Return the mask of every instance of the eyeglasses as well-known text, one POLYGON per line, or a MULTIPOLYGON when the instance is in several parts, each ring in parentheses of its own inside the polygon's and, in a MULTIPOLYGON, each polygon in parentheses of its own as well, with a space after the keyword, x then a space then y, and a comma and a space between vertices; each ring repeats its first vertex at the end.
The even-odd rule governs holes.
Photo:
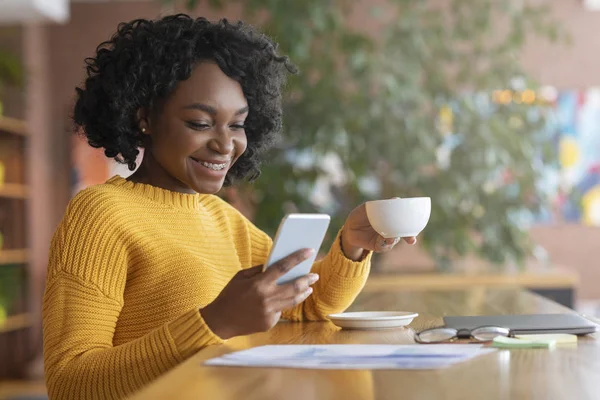
POLYGON ((507 328, 495 326, 484 326, 471 329, 458 329, 442 327, 428 329, 415 334, 415 341, 425 344, 432 343, 437 343, 453 341, 457 339, 474 339, 479 342, 485 342, 492 341, 495 337, 500 336, 508 337, 512 336, 511 330, 507 328))

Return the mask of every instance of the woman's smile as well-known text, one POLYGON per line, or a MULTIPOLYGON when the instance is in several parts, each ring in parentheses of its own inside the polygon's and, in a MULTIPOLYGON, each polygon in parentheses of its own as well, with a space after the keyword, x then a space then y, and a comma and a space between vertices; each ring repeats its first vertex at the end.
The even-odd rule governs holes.
POLYGON ((231 164, 231 159, 227 160, 204 160, 194 157, 190 157, 194 170, 195 171, 205 177, 208 178, 212 177, 221 179, 225 176, 228 171, 231 164))

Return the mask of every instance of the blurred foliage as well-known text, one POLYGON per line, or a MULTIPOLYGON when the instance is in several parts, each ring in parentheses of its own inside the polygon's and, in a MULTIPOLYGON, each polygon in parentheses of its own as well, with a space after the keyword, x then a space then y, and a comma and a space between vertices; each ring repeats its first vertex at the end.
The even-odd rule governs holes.
POLYGON ((17 56, 5 50, 0 49, 0 91, 2 88, 3 84, 7 83, 17 85, 21 85, 23 82, 23 72, 21 64, 17 56))
MULTIPOLYGON (((491 101, 493 90, 538 89, 523 70, 519 57, 527 38, 535 35, 553 41, 567 39, 545 6, 531 5, 521 1, 451 0, 438 9, 428 1, 394 0, 356 15, 356 1, 290 0, 241 0, 246 21, 254 21, 280 44, 280 52, 288 55, 300 67, 301 75, 290 79, 287 89, 283 138, 279 147, 270 154, 260 179, 251 185, 238 188, 253 209, 250 213, 257 225, 273 235, 282 216, 289 211, 326 212, 332 215, 332 233, 339 229, 352 207, 372 198, 431 196, 433 214, 419 241, 443 269, 452 266, 452 260, 473 253, 498 265, 521 264, 532 249, 522 217, 535 214, 548 198, 536 184, 551 153, 551 142, 543 132, 550 111, 543 104, 527 105, 514 102, 500 107, 491 101)), ((191 11, 198 4, 220 7, 224 1, 185 0, 191 11)))
POLYGON ((2 320, 2 316, 7 314, 13 314, 19 311, 22 306, 22 295, 24 288, 24 272, 20 265, 12 264, 4 264, 0 270, 0 323, 2 320))

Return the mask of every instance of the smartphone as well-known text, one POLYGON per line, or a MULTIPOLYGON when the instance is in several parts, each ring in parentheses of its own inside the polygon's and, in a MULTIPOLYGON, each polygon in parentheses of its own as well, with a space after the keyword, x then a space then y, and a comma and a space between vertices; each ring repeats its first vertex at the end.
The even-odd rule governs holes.
POLYGON ((277 284, 283 284, 292 281, 309 273, 326 234, 330 221, 330 216, 326 214, 289 214, 282 219, 278 228, 271 251, 265 264, 264 271, 275 263, 296 251, 305 248, 311 248, 316 251, 313 255, 296 266, 278 279, 277 284))

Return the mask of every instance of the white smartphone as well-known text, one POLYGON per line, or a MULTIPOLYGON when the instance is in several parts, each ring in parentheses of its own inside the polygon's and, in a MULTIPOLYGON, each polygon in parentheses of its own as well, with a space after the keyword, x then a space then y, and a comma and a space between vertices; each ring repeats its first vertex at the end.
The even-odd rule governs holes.
POLYGON ((305 248, 311 248, 316 251, 313 255, 296 266, 278 279, 277 284, 283 284, 294 280, 309 273, 326 234, 330 221, 330 216, 326 214, 290 214, 283 218, 278 228, 271 251, 265 264, 264 271, 278 261, 298 250, 305 248))

